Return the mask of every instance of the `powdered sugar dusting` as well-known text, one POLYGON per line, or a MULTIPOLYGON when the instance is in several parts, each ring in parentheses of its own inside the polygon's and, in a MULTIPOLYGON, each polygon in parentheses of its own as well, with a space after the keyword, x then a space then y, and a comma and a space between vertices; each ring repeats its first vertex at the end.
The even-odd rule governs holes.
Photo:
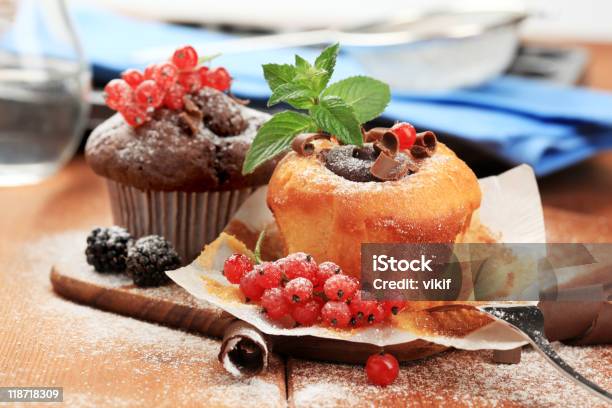
MULTIPOLYGON (((69 406, 150 406, 153 400, 157 405, 186 406, 202 405, 213 406, 238 406, 247 401, 255 406, 284 406, 286 402, 283 378, 283 363, 276 357, 272 356, 268 373, 253 379, 237 380, 225 372, 217 360, 220 341, 104 312, 64 300, 52 292, 49 281, 49 271, 52 263, 73 263, 83 267, 70 269, 84 271, 89 281, 97 278, 106 285, 120 286, 125 284, 127 278, 120 275, 98 275, 85 265, 84 256, 76 258, 75 250, 81 254, 85 244, 86 232, 69 232, 45 238, 23 248, 23 265, 27 266, 18 278, 28 280, 29 286, 20 296, 25 300, 24 307, 11 309, 1 320, 4 326, 20 332, 19 338, 27 347, 28 353, 38 354, 45 364, 28 367, 34 359, 16 360, 11 363, 14 369, 0 371, 0 385, 20 385, 73 386, 64 388, 64 402, 69 406), (53 367, 53 372, 47 372, 45 367, 53 367), (72 380, 64 382, 65 377, 72 380)), ((169 288, 154 289, 169 292, 169 288)))
MULTIPOLYGON (((72 387, 64 388, 65 405, 78 407, 103 406, 127 407, 150 405, 153 399, 159 405, 186 406, 285 406, 285 393, 282 383, 282 362, 272 356, 268 373, 248 380, 237 380, 224 372, 216 358, 219 341, 103 312, 63 300, 51 291, 48 276, 50 265, 56 261, 83 265, 70 269, 90 281, 95 278, 121 286, 127 278, 120 275, 98 275, 86 266, 84 259, 73 255, 84 250, 86 233, 78 231, 48 237, 23 249, 25 268, 18 278, 29 281, 29 288, 20 295, 26 300, 23 308, 13 308, 0 318, 0 331, 7 328, 20 331, 20 339, 26 352, 40 355, 45 367, 56 367, 51 374, 39 364, 33 369, 16 358, 10 370, 0 370, 0 385, 31 385, 66 386, 64 379, 71 378, 72 387)), ((491 352, 452 351, 421 361, 403 365, 398 380, 386 389, 368 385, 362 367, 293 360, 289 364, 290 403, 298 407, 357 406, 419 406, 423 405, 577 407, 605 407, 601 401, 564 379, 535 352, 525 349, 519 365, 501 365, 492 363, 491 352)), ((572 347, 556 344, 557 351, 582 374, 607 389, 612 389, 612 346, 572 347)), ((152 289, 169 297, 176 294, 170 286, 152 289)))
MULTIPOLYGON (((363 366, 336 365, 298 360, 290 361, 289 366, 293 388, 291 398, 296 407, 351 406, 420 406, 427 405, 479 407, 514 406, 559 407, 607 407, 604 402, 563 378, 532 349, 524 349, 521 363, 517 365, 496 364, 492 362, 492 351, 450 351, 418 362, 402 365, 398 379, 390 386, 383 388, 367 384, 363 366)), ((580 372, 608 390, 612 388, 612 346, 573 347, 556 344, 557 351, 580 372)))
MULTIPOLYGON (((243 116, 247 123, 247 127, 240 135, 220 137, 205 126, 200 125, 200 130, 191 139, 178 132, 164 132, 164 128, 158 129, 153 127, 147 130, 146 137, 141 137, 131 130, 132 137, 117 148, 116 154, 122 162, 134 162, 146 165, 151 165, 153 160, 158 157, 158 152, 163 150, 164 154, 176 155, 179 151, 200 148, 203 140, 210 139, 216 146, 227 140, 250 143, 256 134, 258 129, 265 121, 269 119, 269 115, 246 107, 240 107, 243 116)), ((120 116, 116 115, 103 125, 109 129, 102 133, 90 143, 92 152, 95 150, 95 146, 103 142, 106 138, 111 137, 114 129, 125 126, 120 116)), ((234 105, 233 110, 240 109, 234 105)))

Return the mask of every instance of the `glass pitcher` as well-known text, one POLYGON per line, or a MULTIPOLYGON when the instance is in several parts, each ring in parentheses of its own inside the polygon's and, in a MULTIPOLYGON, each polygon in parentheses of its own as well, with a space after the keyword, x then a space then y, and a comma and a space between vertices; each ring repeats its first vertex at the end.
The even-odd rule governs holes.
POLYGON ((53 174, 72 157, 80 142, 89 110, 87 101, 91 75, 72 27, 63 0, 0 0, 0 187, 35 183, 53 174))

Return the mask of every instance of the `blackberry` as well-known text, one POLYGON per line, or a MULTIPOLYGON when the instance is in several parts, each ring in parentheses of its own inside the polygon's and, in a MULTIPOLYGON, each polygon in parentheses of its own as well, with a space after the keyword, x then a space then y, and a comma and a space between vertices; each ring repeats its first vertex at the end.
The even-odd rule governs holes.
POLYGON ((116 226, 108 228, 97 228, 93 229, 87 238, 87 246, 85 252, 87 263, 93 266, 96 271, 103 273, 120 273, 125 271, 126 267, 126 259, 129 246, 132 238, 126 229, 116 226))
POLYGON ((180 258, 170 243, 160 236, 155 235, 151 235, 139 239, 129 248, 127 258, 127 272, 137 286, 142 287, 150 287, 163 285, 170 280, 164 272, 178 268, 181 264, 180 258))

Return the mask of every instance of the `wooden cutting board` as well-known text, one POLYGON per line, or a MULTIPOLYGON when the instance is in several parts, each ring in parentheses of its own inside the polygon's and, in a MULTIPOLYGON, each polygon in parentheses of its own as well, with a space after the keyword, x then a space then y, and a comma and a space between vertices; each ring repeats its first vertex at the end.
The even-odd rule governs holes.
MULTIPOLYGON (((130 279, 122 275, 96 273, 91 266, 86 264, 82 246, 77 241, 66 244, 66 255, 64 261, 56 263, 52 268, 50 278, 54 291, 67 299, 103 310, 195 333, 221 338, 229 324, 237 319, 207 302, 197 300, 180 287, 173 283, 159 288, 139 288, 132 284, 130 279)), ((373 345, 305 336, 297 343, 294 337, 275 336, 267 339, 270 348, 277 352, 303 358, 350 363, 362 363, 370 355, 381 349, 373 345)), ((386 349, 404 362, 438 353, 446 349, 446 347, 420 340, 416 340, 408 345, 391 346, 386 349)), ((83 230, 82 243, 87 235, 83 230)))
MULTIPOLYGON (((50 278, 54 290, 65 298, 103 310, 171 327, 221 338, 225 329, 235 318, 210 304, 195 299, 181 288, 173 284, 164 287, 143 289, 134 286, 128 278, 123 276, 98 274, 85 262, 82 251, 72 246, 69 250, 75 251, 73 256, 67 257, 70 261, 58 262, 53 267, 50 278)), ((557 209, 545 209, 548 242, 612 242, 612 229, 609 223, 589 217, 557 209)), ((337 361, 352 363, 362 362, 367 356, 379 349, 375 346, 340 341, 315 339, 309 337, 296 346, 294 339, 276 338, 274 347, 277 352, 289 352, 292 356, 323 360, 329 360, 331 355, 336 356, 337 361), (351 353, 344 352, 349 348, 351 353)), ((401 360, 411 360, 440 352, 446 348, 424 341, 418 341, 409 348, 390 348, 401 360)))

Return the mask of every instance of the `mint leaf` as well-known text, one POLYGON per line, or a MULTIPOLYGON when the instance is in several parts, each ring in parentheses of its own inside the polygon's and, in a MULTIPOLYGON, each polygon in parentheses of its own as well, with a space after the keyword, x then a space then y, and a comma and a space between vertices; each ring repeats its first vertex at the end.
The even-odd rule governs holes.
POLYGON ((248 174, 253 172, 255 168, 289 148, 295 135, 308 131, 312 131, 317 130, 312 119, 306 115, 291 111, 285 111, 275 115, 260 128, 246 156, 243 166, 242 174, 248 174))
POLYGON ((382 82, 369 77, 361 76, 357 76, 348 78, 332 84, 322 92, 324 96, 335 96, 342 99, 353 108, 356 117, 359 123, 364 123, 377 117, 384 111, 390 100, 390 90, 388 85, 382 82))
POLYGON ((337 57, 339 50, 339 44, 337 43, 324 49, 321 53, 316 59, 314 64, 316 68, 326 71, 324 75, 323 75, 319 84, 319 92, 324 89, 327 85, 334 71, 335 66, 337 57))
POLYGON ((309 111, 318 127, 334 135, 342 142, 348 144, 362 145, 363 143, 360 124, 356 118, 352 107, 340 98, 335 96, 323 96, 320 100, 318 105, 314 105, 309 111))
POLYGON ((315 99, 316 94, 308 87, 301 83, 295 82, 283 84, 275 89, 269 99, 267 106, 269 107, 284 101, 299 109, 307 109, 313 105, 311 99, 315 99))
POLYGON ((293 80, 296 75, 296 69, 294 66, 287 64, 266 64, 262 65, 264 76, 270 88, 273 92, 275 89, 284 84, 289 83, 293 80))
POLYGON ((295 57, 295 65, 297 69, 298 72, 305 72, 311 69, 312 65, 306 60, 302 57, 296 54, 295 57))
POLYGON ((328 73, 323 69, 317 68, 313 66, 307 61, 296 55, 296 74, 292 81, 295 83, 299 83, 312 90, 316 94, 318 95, 324 87, 321 87, 321 83, 325 82, 324 78, 328 73))

